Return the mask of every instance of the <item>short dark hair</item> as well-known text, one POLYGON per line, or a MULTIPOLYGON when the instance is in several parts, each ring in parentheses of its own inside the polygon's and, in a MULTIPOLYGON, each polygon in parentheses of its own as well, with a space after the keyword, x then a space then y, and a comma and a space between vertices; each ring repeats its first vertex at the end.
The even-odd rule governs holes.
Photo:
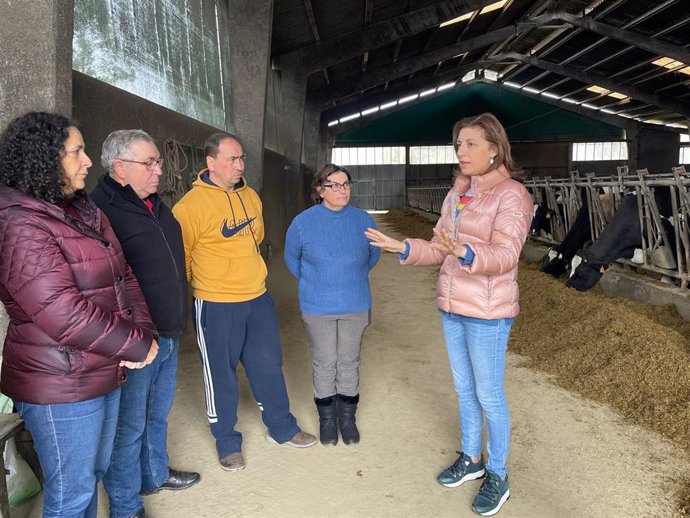
POLYGON ((217 157, 220 143, 226 139, 230 139, 235 141, 241 145, 241 143, 238 138, 234 135, 226 132, 218 132, 209 136, 206 140, 204 146, 204 156, 213 158, 217 157))
POLYGON ((335 173, 342 172, 346 174, 349 182, 351 179, 351 173, 345 168, 332 163, 328 163, 321 167, 315 174, 312 183, 312 191, 311 198, 313 202, 317 204, 322 202, 322 199, 318 192, 323 189, 323 185, 329 176, 335 173))
POLYGON ((66 117, 57 113, 30 112, 14 119, 0 136, 0 183, 22 191, 36 198, 52 203, 65 198, 63 190, 65 184, 61 158, 68 135, 68 128, 76 125, 66 117))

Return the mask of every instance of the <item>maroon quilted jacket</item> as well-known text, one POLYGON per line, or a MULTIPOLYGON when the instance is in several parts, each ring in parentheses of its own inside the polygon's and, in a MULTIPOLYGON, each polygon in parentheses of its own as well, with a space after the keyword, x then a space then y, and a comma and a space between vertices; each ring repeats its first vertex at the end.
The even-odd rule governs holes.
POLYGON ((0 186, 0 298, 10 317, 4 348, 0 385, 1 392, 17 401, 44 404, 84 401, 107 393, 126 381, 126 369, 118 366, 120 360, 139 361, 145 359, 155 334, 155 329, 139 286, 124 258, 121 248, 106 217, 85 195, 77 196, 73 203, 84 222, 71 217, 61 208, 5 186, 0 186))

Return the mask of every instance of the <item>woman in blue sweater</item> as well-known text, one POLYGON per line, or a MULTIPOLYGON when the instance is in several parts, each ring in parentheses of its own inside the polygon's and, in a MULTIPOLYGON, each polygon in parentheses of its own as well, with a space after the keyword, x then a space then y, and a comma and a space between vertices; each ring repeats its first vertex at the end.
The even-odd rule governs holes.
POLYGON ((362 337, 370 322, 371 296, 368 274, 380 259, 380 250, 370 246, 363 232, 374 224, 370 215, 362 210, 348 205, 351 191, 351 175, 346 169, 333 164, 326 164, 314 175, 312 198, 316 205, 304 211, 293 220, 287 232, 285 250, 285 263, 297 279, 300 307, 303 322, 309 338, 312 354, 314 396, 320 419, 320 442, 325 445, 337 445, 339 428, 344 444, 358 444, 360 437, 355 422, 355 415, 359 398, 359 368, 362 337))

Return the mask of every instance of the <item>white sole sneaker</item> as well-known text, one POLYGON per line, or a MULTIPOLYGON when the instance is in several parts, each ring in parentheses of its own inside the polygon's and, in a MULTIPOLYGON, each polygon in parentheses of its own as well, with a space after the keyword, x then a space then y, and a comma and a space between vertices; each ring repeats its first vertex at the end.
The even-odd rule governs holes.
POLYGON ((305 444, 296 444, 290 441, 283 443, 279 443, 274 439, 272 437, 269 433, 266 433, 265 438, 267 442, 271 444, 281 445, 288 445, 292 447, 299 448, 306 448, 314 446, 318 441, 315 437, 312 442, 305 444))
POLYGON ((479 513, 473 509, 474 512, 482 516, 493 516, 498 513, 506 501, 509 499, 510 495, 510 490, 508 489, 499 502, 497 506, 493 509, 484 513, 479 513))
POLYGON ((459 481, 447 484, 438 482, 445 487, 452 488, 458 487, 464 483, 470 481, 479 479, 485 477, 485 469, 474 473, 470 473, 461 478, 459 481))

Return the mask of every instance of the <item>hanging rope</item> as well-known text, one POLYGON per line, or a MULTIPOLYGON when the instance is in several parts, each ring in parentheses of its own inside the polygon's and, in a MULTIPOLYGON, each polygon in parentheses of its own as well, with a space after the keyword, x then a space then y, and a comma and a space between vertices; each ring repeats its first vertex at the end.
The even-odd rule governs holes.
POLYGON ((164 157, 166 166, 164 172, 164 180, 167 188, 164 192, 170 196, 173 204, 180 200, 188 189, 182 173, 188 168, 189 162, 183 147, 179 142, 173 139, 167 139, 164 143, 164 157))

